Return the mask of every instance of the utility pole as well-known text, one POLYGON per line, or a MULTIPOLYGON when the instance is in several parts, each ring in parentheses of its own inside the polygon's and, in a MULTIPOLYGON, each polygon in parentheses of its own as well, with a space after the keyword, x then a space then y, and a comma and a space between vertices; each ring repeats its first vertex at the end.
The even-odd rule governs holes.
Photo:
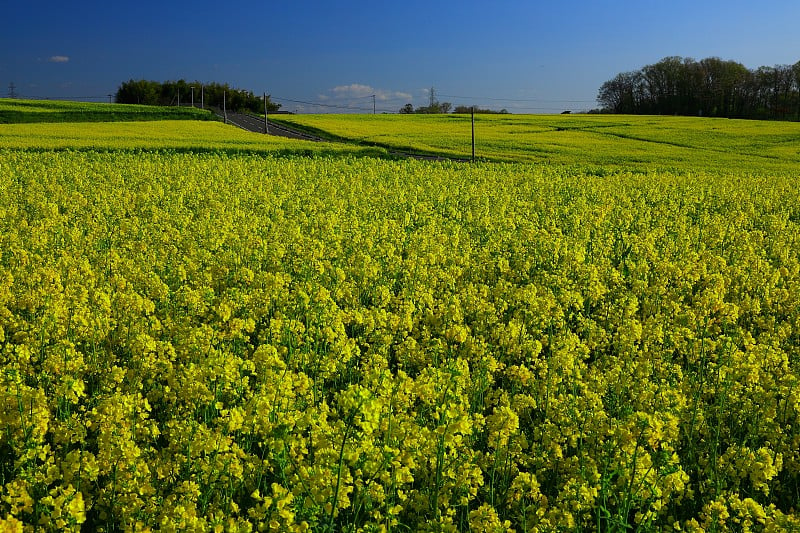
POLYGON ((471 108, 471 121, 472 141, 472 162, 475 163, 475 107, 474 104, 471 108))
POLYGON ((177 106, 180 107, 180 90, 178 87, 177 92, 177 106))
POLYGON ((267 118, 267 93, 264 93, 264 135, 269 134, 269 122, 267 118))
POLYGON ((434 87, 430 87, 429 98, 429 107, 432 111, 436 101, 435 98, 435 92, 434 87))
POLYGON ((374 94, 372 95, 373 103, 373 114, 376 114, 376 95, 374 94))
POLYGON ((226 101, 226 93, 227 92, 223 91, 223 109, 224 119, 224 123, 227 124, 227 120, 226 101))
POLYGON ((9 85, 8 92, 8 96, 13 99, 17 97, 16 88, 16 87, 13 81, 9 85))
POLYGON ((201 85, 201 109, 204 109, 204 85, 201 85))
POLYGON ((190 87, 191 91, 191 107, 194 107, 194 86, 192 86, 190 87))

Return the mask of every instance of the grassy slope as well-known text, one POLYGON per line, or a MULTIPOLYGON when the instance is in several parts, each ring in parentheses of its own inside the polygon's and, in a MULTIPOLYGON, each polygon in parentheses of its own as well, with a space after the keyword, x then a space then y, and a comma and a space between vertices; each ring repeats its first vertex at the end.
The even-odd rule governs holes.
POLYGON ((347 154, 387 156, 385 149, 337 143, 317 143, 256 134, 214 121, 211 112, 199 108, 87 103, 62 101, 40 101, 0 99, 0 148, 35 150, 65 149, 88 150, 170 150, 200 152, 234 152, 308 154, 347 154))
MULTIPOLYGON (((641 169, 670 168, 685 170, 766 168, 773 170, 790 170, 800 165, 800 124, 796 123, 677 117, 598 115, 481 115, 476 118, 477 156, 491 160, 598 165, 641 169)), ((409 151, 462 157, 469 156, 471 149, 470 116, 459 115, 285 115, 271 120, 327 135, 333 138, 409 151)))
POLYGON ((34 100, 0 99, 0 123, 6 124, 15 123, 24 123, 93 122, 171 120, 214 120, 214 116, 210 111, 191 107, 175 107, 117 104, 34 100))
POLYGON ((217 122, 203 122, 180 120, 164 121, 98 123, 28 124, 0 124, 0 136, 3 148, 43 150, 57 149, 98 150, 180 150, 200 152, 212 151, 265 153, 270 152, 309 154, 342 153, 385 156, 386 152, 381 149, 330 143, 316 143, 248 132, 235 127, 217 122))

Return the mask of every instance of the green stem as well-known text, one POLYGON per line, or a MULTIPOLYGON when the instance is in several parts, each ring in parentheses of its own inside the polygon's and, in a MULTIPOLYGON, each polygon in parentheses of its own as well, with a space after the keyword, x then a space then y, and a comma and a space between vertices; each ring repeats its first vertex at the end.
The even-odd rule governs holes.
POLYGON ((338 503, 338 494, 340 489, 344 450, 345 446, 351 427, 355 413, 352 413, 346 422, 345 431, 340 448, 339 454, 336 486, 333 498, 333 502, 329 518, 328 531, 334 531, 333 527, 334 517, 338 503))

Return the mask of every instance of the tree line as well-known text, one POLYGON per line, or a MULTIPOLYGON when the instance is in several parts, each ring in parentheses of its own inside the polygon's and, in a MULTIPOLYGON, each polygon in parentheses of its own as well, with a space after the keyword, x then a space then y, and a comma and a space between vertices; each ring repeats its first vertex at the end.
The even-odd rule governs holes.
POLYGON ((737 62, 713 57, 700 60, 672 56, 636 71, 620 73, 600 87, 597 99, 605 112, 633 114, 661 114, 763 119, 800 120, 800 61, 792 65, 763 66, 752 70, 737 62))
MULTIPOLYGON (((264 99, 262 95, 256 95, 251 91, 232 88, 226 83, 202 83, 198 81, 190 82, 183 80, 162 82, 132 79, 121 84, 116 93, 115 99, 117 103, 167 106, 172 105, 188 105, 193 97, 196 107, 201 106, 201 99, 205 107, 223 107, 223 99, 226 109, 233 111, 250 111, 256 113, 264 113, 264 99)), ((267 95, 267 107, 269 112, 277 112, 281 104, 273 103, 267 95)))
MULTIPOLYGON (((458 114, 468 114, 472 112, 473 106, 459 105, 454 108, 451 102, 440 102, 435 95, 435 90, 432 86, 429 91, 429 105, 425 106, 420 106, 416 108, 410 103, 405 104, 399 111, 400 114, 444 114, 452 112, 458 114)), ((475 106, 474 113, 479 114, 504 114, 509 112, 505 109, 497 111, 489 109, 482 109, 475 106)))
MULTIPOLYGON (((433 106, 422 106, 415 108, 409 103, 402 107, 399 111, 400 114, 414 114, 447 113, 451 112, 457 114, 469 114, 473 112, 473 106, 460 105, 453 107, 451 103, 447 102, 438 102, 433 106)), ((482 108, 474 106, 474 114, 507 114, 510 112, 506 109, 496 110, 482 108)))

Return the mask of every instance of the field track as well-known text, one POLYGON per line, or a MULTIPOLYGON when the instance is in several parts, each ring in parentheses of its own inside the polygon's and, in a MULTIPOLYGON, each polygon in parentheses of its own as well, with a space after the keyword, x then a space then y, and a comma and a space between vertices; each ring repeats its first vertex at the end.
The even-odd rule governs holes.
MULTIPOLYGON (((256 133, 264 134, 264 122, 261 118, 246 114, 229 112, 227 115, 227 122, 242 129, 256 133)), ((269 134, 291 138, 316 142, 326 142, 326 139, 295 129, 287 127, 282 124, 277 124, 271 121, 269 124, 269 134)), ((388 153, 403 158, 411 158, 423 160, 441 160, 468 161, 468 159, 462 158, 438 156, 391 150, 388 153)), ((222 116, 217 109, 216 114, 221 117, 222 116)))
MULTIPOLYGON (((264 120, 248 114, 236 113, 227 113, 227 122, 245 130, 257 133, 264 133, 264 120)), ((318 142, 323 140, 321 138, 276 124, 270 122, 269 127, 269 134, 298 139, 314 141, 318 142)), ((220 117, 224 116, 217 112, 220 117)))

